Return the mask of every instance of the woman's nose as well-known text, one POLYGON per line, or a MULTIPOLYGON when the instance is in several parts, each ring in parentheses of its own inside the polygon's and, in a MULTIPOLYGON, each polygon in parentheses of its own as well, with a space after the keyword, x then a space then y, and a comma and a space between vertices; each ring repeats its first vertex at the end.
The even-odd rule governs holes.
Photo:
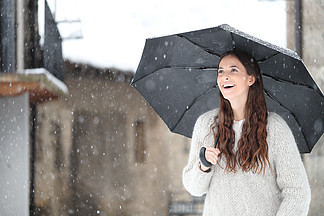
POLYGON ((217 82, 219 85, 219 82, 224 82, 229 81, 229 77, 225 74, 219 74, 217 78, 217 82))
POLYGON ((224 81, 228 81, 229 79, 229 77, 227 73, 223 73, 221 77, 220 78, 224 81))

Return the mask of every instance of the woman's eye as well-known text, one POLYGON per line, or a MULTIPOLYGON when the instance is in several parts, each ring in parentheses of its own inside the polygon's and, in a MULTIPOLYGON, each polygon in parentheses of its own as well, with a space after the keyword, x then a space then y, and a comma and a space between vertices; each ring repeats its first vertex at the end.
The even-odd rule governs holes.
POLYGON ((234 68, 233 67, 231 71, 234 72, 238 72, 238 70, 234 68))
POLYGON ((218 70, 218 74, 224 73, 223 72, 223 70, 218 70))

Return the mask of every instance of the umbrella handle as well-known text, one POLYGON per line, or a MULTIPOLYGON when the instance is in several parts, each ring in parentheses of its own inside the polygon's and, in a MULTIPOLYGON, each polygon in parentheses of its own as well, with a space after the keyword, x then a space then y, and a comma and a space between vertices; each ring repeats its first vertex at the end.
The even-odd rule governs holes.
POLYGON ((211 167, 212 165, 211 163, 206 160, 205 155, 206 148, 204 147, 203 146, 200 150, 200 155, 199 153, 201 163, 206 167, 211 167))
MULTIPOLYGON (((200 158, 201 163, 206 167, 211 167, 212 165, 211 163, 206 160, 205 155, 206 148, 204 147, 203 146, 200 150, 199 156, 200 158)), ((220 134, 218 134, 215 142, 214 147, 215 149, 217 146, 217 145, 219 138, 220 134)))

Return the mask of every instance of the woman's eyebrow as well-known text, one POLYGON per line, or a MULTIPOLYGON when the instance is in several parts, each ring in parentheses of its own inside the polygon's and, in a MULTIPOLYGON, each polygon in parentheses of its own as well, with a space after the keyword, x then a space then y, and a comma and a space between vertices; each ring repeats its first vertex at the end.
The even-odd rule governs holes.
MULTIPOLYGON (((239 67, 235 65, 231 65, 233 66, 229 66, 229 68, 234 68, 234 67, 239 69, 239 67)), ((222 67, 218 67, 220 68, 216 68, 219 69, 225 69, 222 67)))
POLYGON ((239 68, 238 66, 234 65, 233 65, 228 68, 234 68, 232 67, 239 68))

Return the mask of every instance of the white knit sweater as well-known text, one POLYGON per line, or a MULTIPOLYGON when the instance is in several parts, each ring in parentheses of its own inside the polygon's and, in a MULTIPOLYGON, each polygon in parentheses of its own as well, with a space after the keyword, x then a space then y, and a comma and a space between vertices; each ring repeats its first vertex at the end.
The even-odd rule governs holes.
MULTIPOLYGON (((284 120, 278 115, 274 113, 269 113, 267 127, 268 135, 267 140, 269 152, 269 160, 274 173, 267 167, 265 174, 254 174, 251 172, 244 172, 240 170, 235 173, 231 172, 226 172, 217 165, 212 167, 209 173, 202 172, 199 167, 199 151, 202 146, 213 146, 214 140, 212 133, 210 133, 210 126, 213 122, 213 118, 217 115, 218 110, 212 110, 199 117, 194 128, 188 163, 183 170, 183 183, 188 192, 194 196, 201 196, 207 193, 203 214, 205 216, 280 216, 298 216, 307 215, 311 197, 310 188, 305 170, 297 147, 294 138, 290 129, 284 120)), ((236 144, 240 136, 242 122, 235 122, 233 126, 236 136, 235 135, 236 144)), ((220 163, 223 168, 227 165, 223 156, 220 163)))

